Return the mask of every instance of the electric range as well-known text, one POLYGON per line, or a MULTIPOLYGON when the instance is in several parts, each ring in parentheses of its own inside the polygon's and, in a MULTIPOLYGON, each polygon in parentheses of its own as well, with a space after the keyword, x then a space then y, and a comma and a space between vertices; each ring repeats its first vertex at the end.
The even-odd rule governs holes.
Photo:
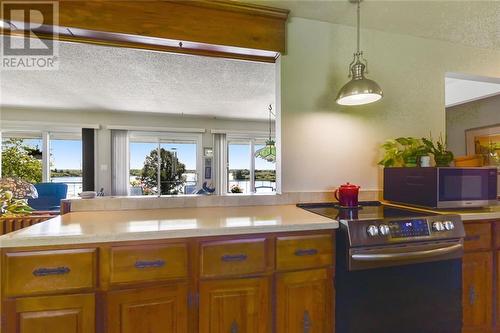
POLYGON ((343 208, 333 203, 299 204, 298 207, 317 214, 337 220, 340 224, 336 240, 336 268, 335 272, 336 300, 336 333, 460 333, 462 322, 462 266, 464 227, 459 215, 431 213, 387 205, 379 202, 361 202, 358 208, 343 208))

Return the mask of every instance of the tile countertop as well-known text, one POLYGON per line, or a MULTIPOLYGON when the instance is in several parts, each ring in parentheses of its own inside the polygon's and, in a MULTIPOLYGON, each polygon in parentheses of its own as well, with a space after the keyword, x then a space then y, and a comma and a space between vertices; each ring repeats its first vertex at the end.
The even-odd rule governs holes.
POLYGON ((69 213, 12 233, 0 237, 0 248, 95 243, 193 237, 216 236, 276 232, 327 230, 335 229, 339 226, 337 221, 308 212, 293 205, 280 205, 276 206, 218 207, 202 208, 183 208, 119 211, 77 212, 69 213))

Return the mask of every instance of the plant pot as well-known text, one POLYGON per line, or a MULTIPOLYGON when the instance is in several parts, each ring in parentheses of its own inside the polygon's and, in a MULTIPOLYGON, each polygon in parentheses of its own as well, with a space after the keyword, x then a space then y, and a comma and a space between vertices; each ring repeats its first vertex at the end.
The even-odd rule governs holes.
POLYGON ((452 161, 452 156, 451 159, 449 155, 436 155, 438 156, 434 156, 435 164, 436 162, 436 167, 449 167, 452 161))
POLYGON ((415 156, 408 156, 410 157, 405 157, 404 160, 405 167, 415 167, 417 166, 418 158, 415 156))

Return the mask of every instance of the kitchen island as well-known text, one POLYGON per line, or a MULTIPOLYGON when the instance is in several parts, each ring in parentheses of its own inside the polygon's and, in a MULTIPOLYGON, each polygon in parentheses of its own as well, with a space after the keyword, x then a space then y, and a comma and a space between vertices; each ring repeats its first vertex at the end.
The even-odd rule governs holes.
POLYGON ((335 256, 334 243, 337 221, 307 212, 292 205, 214 208, 191 208, 98 212, 81 212, 69 213, 31 227, 0 237, 2 256, 1 278, 2 292, 2 332, 51 332, 78 333, 106 332, 270 332, 306 331, 312 324, 323 332, 332 332, 334 325, 334 296, 333 279, 335 256))

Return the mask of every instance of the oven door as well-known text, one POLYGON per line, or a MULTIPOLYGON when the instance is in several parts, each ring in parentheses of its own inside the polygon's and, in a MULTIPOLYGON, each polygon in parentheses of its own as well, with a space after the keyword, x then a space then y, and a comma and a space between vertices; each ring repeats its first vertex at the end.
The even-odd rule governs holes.
POLYGON ((461 259, 449 259, 437 261, 351 271, 345 266, 339 266, 336 275, 336 333, 460 333, 462 322, 462 305, 461 301, 462 287, 462 272, 461 259))
POLYGON ((358 270, 385 267, 411 264, 461 258, 463 255, 463 241, 460 239, 437 241, 428 242, 399 244, 388 246, 357 248, 351 248, 348 252, 348 270, 358 270))

